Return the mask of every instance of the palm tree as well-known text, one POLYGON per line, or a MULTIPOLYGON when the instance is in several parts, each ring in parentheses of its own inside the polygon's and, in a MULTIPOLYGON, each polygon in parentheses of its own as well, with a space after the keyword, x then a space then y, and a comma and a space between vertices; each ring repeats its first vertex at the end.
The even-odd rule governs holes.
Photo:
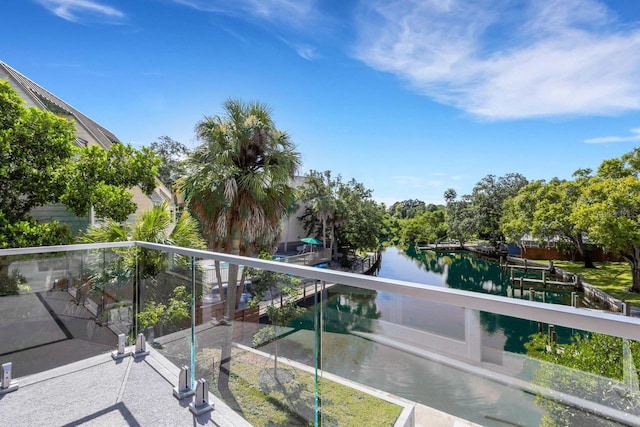
POLYGON ((302 188, 302 201, 310 204, 309 209, 314 213, 321 222, 322 226, 322 234, 323 248, 327 248, 326 230, 328 221, 334 219, 336 208, 336 201, 334 191, 334 184, 331 180, 331 171, 326 171, 322 173, 312 170, 305 178, 304 184, 302 188))
MULTIPOLYGON (((188 208, 200 222, 208 246, 234 255, 257 255, 256 247, 271 244, 277 239, 281 220, 294 206, 295 190, 290 183, 300 164, 299 154, 285 132, 276 129, 267 106, 256 102, 246 103, 236 100, 229 100, 224 103, 224 116, 205 117, 196 127, 196 133, 202 144, 194 150, 187 162, 187 176, 180 182, 188 208)), ((228 283, 226 318, 231 320, 235 312, 236 283, 228 283)), ((237 281, 237 265, 234 273, 230 267, 229 281, 237 281)))
MULTIPOLYGON (((300 165, 300 158, 287 133, 276 129, 267 106, 256 102, 244 103, 238 100, 228 100, 223 104, 224 112, 222 116, 205 117, 196 127, 196 135, 202 143, 192 153, 187 161, 187 173, 180 186, 189 209, 201 224, 203 233, 209 247, 236 255, 257 255, 257 249, 261 246, 274 244, 277 239, 281 221, 294 207, 296 193, 291 183, 300 165)), ((225 316, 227 323, 231 324, 236 310, 238 265, 230 264, 229 269, 225 316)), ((228 390, 228 380, 231 352, 231 334, 227 331, 222 357, 218 386, 221 391, 228 390)))
MULTIPOLYGON (((89 227, 86 232, 80 235, 78 239, 79 243, 99 243, 123 241, 140 241, 200 249, 205 249, 205 244, 200 235, 197 223, 186 210, 173 225, 168 202, 143 212, 131 225, 119 223, 109 219, 104 225, 89 227)), ((138 303, 140 284, 146 279, 153 278, 168 266, 169 260, 165 253, 159 251, 136 247, 124 249, 113 249, 120 255, 117 259, 117 265, 111 266, 112 274, 120 280, 126 280, 133 284, 133 301, 138 303)), ((179 257, 171 259, 178 263, 187 261, 179 257)), ((150 294, 155 293, 151 287, 150 294)), ((105 276, 97 281, 105 280, 105 276)))

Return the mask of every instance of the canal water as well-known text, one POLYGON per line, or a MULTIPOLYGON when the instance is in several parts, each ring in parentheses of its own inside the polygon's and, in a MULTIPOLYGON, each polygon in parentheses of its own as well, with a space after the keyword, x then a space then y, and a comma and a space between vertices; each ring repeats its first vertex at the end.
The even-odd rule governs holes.
MULTIPOLYGON (((526 365, 524 344, 530 335, 537 332, 539 325, 535 322, 480 312, 470 328, 469 315, 462 308, 409 298, 404 296, 337 285, 328 289, 322 308, 323 314, 321 364, 326 371, 486 426, 539 426, 544 412, 535 402, 535 396, 515 388, 504 385, 466 370, 436 362, 437 358, 414 351, 408 351, 404 344, 428 347, 442 341, 441 349, 455 359, 455 352, 448 342, 481 341, 483 362, 497 360, 496 370, 530 382, 531 372, 521 368, 526 365), (507 372, 514 363, 520 366, 516 372, 507 372)), ((506 296, 510 280, 508 273, 500 269, 497 263, 489 262, 465 252, 440 253, 390 247, 383 252, 381 265, 376 275, 380 277, 506 296)), ((312 349, 314 345, 313 322, 311 318, 301 321, 298 331, 288 336, 281 345, 284 353, 291 356, 303 348, 312 349)), ((561 302, 568 296, 560 294, 546 296, 552 301, 561 302)), ((426 350, 432 355, 439 352, 426 350)))
MULTIPOLYGON (((379 277, 432 285, 502 296, 507 296, 507 290, 511 285, 510 272, 501 268, 499 264, 476 256, 466 251, 448 252, 420 251, 410 246, 404 250, 396 247, 389 247, 383 252, 381 265, 376 275, 379 277)), ((485 330, 491 334, 502 333, 506 339, 503 350, 516 353, 525 353, 524 344, 532 334, 538 331, 538 323, 483 312, 480 317, 485 330)), ((571 302, 571 292, 548 292, 544 294, 544 302, 567 305, 571 302)), ((412 302, 406 298, 394 296, 391 300, 395 303, 399 299, 403 300, 403 310, 407 305, 405 315, 409 316, 416 312, 426 312, 424 304, 419 307, 412 307, 412 302)), ((568 337, 574 332, 563 328, 557 328, 560 339, 568 337)), ((530 299, 529 293, 526 289, 521 296, 516 288, 516 298, 530 299)), ((535 292, 534 299, 541 302, 543 297, 542 292, 535 292)), ((383 304, 387 298, 383 292, 379 302, 383 304)), ((515 276, 523 275, 520 271, 515 276)), ((530 277, 537 277, 534 272, 530 277)), ((457 337, 464 339, 463 334, 457 337)))

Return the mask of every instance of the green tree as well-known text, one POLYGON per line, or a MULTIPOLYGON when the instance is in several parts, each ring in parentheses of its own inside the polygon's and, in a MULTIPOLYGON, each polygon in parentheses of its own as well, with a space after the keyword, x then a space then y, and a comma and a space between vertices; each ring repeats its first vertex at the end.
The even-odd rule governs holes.
POLYGON ((131 146, 117 143, 111 145, 108 150, 95 146, 82 148, 70 166, 65 173, 65 189, 59 200, 78 215, 86 215, 92 206, 97 217, 110 218, 118 222, 123 222, 137 209, 132 200, 132 195, 127 189, 138 185, 145 194, 150 194, 156 186, 155 175, 160 161, 149 148, 144 147, 140 150, 135 150, 131 146))
MULTIPOLYGON (((80 243, 99 243, 125 241, 139 241, 199 249, 204 249, 205 245, 203 240, 200 236, 198 224, 187 212, 183 212, 177 222, 173 225, 168 203, 162 204, 142 213, 133 224, 124 224, 108 219, 104 225, 91 227, 77 238, 80 243)), ((155 278, 160 273, 168 268, 170 262, 183 266, 187 266, 187 258, 177 255, 169 258, 165 252, 139 247, 113 250, 120 256, 116 259, 117 264, 112 266, 108 269, 110 273, 97 278, 94 291, 100 292, 106 283, 115 279, 120 283, 124 282, 132 285, 134 302, 137 301, 142 285, 146 284, 145 294, 148 300, 156 300, 165 299, 164 295, 159 295, 155 278)), ((154 308, 160 310, 160 306, 154 308)))
POLYGON ((635 292, 640 292, 640 181, 634 175, 624 178, 614 179, 594 178, 587 188, 577 208, 572 214, 577 224, 583 226, 588 232, 589 239, 595 243, 601 245, 604 249, 618 254, 628 261, 632 270, 633 284, 631 290, 635 292))
MULTIPOLYGON (((184 247, 196 249, 205 249, 205 244, 200 235, 198 224, 188 212, 184 212, 173 225, 168 203, 164 203, 144 212, 131 224, 124 224, 108 219, 104 225, 89 227, 87 231, 78 237, 79 243, 100 243, 126 241, 139 241, 184 247)), ((143 248, 134 248, 127 267, 132 277, 135 270, 136 259, 141 278, 153 277, 166 268, 169 261, 165 254, 160 251, 143 248)))
POLYGON ((587 250, 584 236, 587 230, 583 225, 576 222, 572 215, 582 195, 583 190, 588 183, 588 177, 579 177, 573 181, 562 181, 555 179, 540 188, 532 223, 532 234, 542 240, 548 240, 557 237, 569 243, 572 248, 580 254, 584 261, 585 268, 595 268, 587 250))
POLYGON ((336 239, 340 247, 348 247, 354 250, 364 251, 377 250, 380 245, 380 237, 383 231, 385 211, 385 207, 375 202, 372 197, 372 192, 354 179, 346 183, 338 180, 337 194, 336 229, 336 239))
POLYGON ((77 215, 85 215, 92 205, 98 216, 123 220, 136 209, 131 200, 131 194, 125 190, 138 184, 149 194, 154 188, 157 159, 147 150, 136 151, 129 146, 114 144, 107 152, 95 147, 75 147, 74 123, 50 112, 23 106, 22 100, 6 81, 0 81, 0 247, 10 247, 59 244, 70 242, 70 234, 68 229, 54 222, 40 224, 28 215, 32 208, 52 203, 62 202, 77 215))
POLYGON ((334 247, 333 228, 333 220, 335 219, 337 207, 335 190, 336 188, 336 181, 331 179, 331 172, 328 170, 322 173, 312 170, 305 176, 303 187, 301 187, 301 194, 300 198, 302 202, 307 204, 307 210, 306 214, 310 217, 316 218, 321 222, 323 247, 327 248, 327 222, 332 221, 332 238, 331 247, 334 247))
POLYGON ((571 181, 561 180, 554 178, 550 182, 538 181, 532 182, 520 189, 517 195, 505 201, 501 223, 501 229, 507 239, 520 242, 523 236, 528 234, 540 241, 547 241, 558 238, 567 243, 582 257, 586 268, 595 268, 589 256, 584 238, 587 230, 576 223, 571 214, 575 209, 589 178, 581 171, 577 171, 575 180, 571 181))
POLYGON ((427 207, 423 201, 415 199, 410 199, 399 202, 395 202, 388 210, 390 215, 397 218, 402 219, 409 218, 413 218, 427 210, 427 207))
POLYGON ((408 243, 418 244, 419 243, 438 243, 447 237, 447 225, 445 211, 443 205, 439 208, 432 211, 425 211, 415 217, 404 219, 402 227, 402 240, 408 243))
POLYGON ((520 174, 516 173, 510 173, 498 178, 494 175, 487 175, 474 187, 470 198, 471 205, 468 206, 467 213, 471 215, 476 234, 481 238, 487 239, 493 244, 503 241, 504 237, 501 232, 500 227, 500 223, 504 201, 511 197, 515 196, 521 188, 527 184, 526 178, 520 174))
POLYGON ((456 200, 457 194, 454 189, 448 189, 444 194, 446 205, 446 217, 447 233, 450 238, 458 240, 461 246, 467 241, 473 237, 475 232, 475 223, 471 214, 472 206, 469 196, 463 196, 460 200, 456 200))
MULTIPOLYGON (((533 372, 533 381, 545 387, 598 403, 625 412, 635 411, 640 403, 637 387, 637 368, 640 357, 640 343, 598 333, 573 335, 569 341, 561 344, 550 342, 546 334, 539 333, 531 336, 525 346, 528 356, 543 361, 533 372)), ((581 425, 607 426, 611 424, 602 418, 570 406, 566 406, 539 396, 535 401, 547 410, 542 422, 542 426, 581 425)))
POLYGON ((376 203, 372 197, 372 192, 354 179, 344 183, 340 175, 333 179, 329 170, 321 174, 312 170, 305 180, 305 184, 302 189, 302 200, 310 202, 307 206, 304 214, 297 219, 302 221, 305 229, 310 235, 327 234, 323 230, 329 227, 331 238, 332 246, 336 251, 338 247, 348 247, 354 250, 374 250, 379 247, 380 237, 386 233, 385 221, 386 213, 385 207, 376 203))
POLYGON ((150 149, 160 158, 162 162, 158 167, 158 179, 168 188, 175 192, 178 180, 185 175, 186 171, 185 161, 189 152, 185 145, 167 136, 162 136, 150 145, 150 149))
POLYGON ((640 172, 640 147, 618 158, 603 161, 594 177, 590 178, 586 183, 574 210, 570 218, 586 231, 590 241, 601 246, 606 250, 619 255, 629 262, 632 272, 633 284, 631 290, 635 292, 640 292, 640 180, 638 176, 640 172))
POLYGON ((72 143, 75 139, 73 122, 60 118, 49 112, 33 108, 23 108, 22 101, 6 81, 0 81, 0 143, 0 207, 8 222, 25 218, 30 210, 34 207, 57 201, 64 188, 64 174, 75 151, 72 143))
POLYGON ((180 329, 184 321, 188 319, 191 313, 190 294, 186 287, 181 285, 175 287, 172 291, 172 296, 168 299, 167 304, 156 301, 146 301, 144 309, 137 315, 137 319, 142 329, 145 330, 149 327, 156 326, 160 327, 159 334, 161 336, 166 332, 174 332, 180 329))
MULTIPOLYGON (((246 103, 236 100, 229 100, 224 103, 224 116, 205 117, 196 127, 197 136, 202 143, 190 155, 187 162, 187 174, 180 185, 188 207, 201 224, 204 237, 209 247, 237 255, 256 255, 256 248, 262 247, 273 248, 280 231, 280 222, 295 206, 296 193, 291 184, 300 163, 300 157, 287 133, 277 129, 270 115, 270 109, 262 103, 246 103)), ((225 316, 229 323, 234 318, 237 302, 237 287, 238 265, 230 264, 225 316)), ((231 351, 231 335, 228 331, 223 348, 218 385, 222 392, 228 391, 231 351)))

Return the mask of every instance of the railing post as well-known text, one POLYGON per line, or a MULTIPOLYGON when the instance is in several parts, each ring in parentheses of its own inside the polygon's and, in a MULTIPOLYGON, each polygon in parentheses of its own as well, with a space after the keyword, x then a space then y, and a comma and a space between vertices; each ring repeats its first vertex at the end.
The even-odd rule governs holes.
MULTIPOLYGON (((196 349, 195 324, 196 318, 195 314, 196 306, 196 268, 195 257, 191 256, 190 262, 191 272, 191 323, 190 321, 191 330, 190 362, 191 379, 190 383, 192 384, 195 382, 196 354, 196 349)), ((227 279, 227 283, 229 283, 228 278, 227 279)))
POLYGON ((9 362, 2 364, 2 375, 0 379, 1 380, 0 385, 0 395, 2 395, 14 391, 18 389, 18 383, 16 380, 12 380, 12 362, 9 362))
POLYGON ((127 351, 125 347, 125 335, 121 333, 121 334, 118 335, 118 345, 117 350, 113 351, 111 355, 114 360, 118 360, 129 356, 131 351, 127 351))
POLYGON ((208 387, 207 383, 203 378, 197 381, 195 394, 193 402, 189 406, 190 411, 195 415, 199 416, 214 409, 212 405, 209 402, 208 391, 208 387))
POLYGON ((178 379, 178 386, 173 389, 173 394, 179 401, 187 397, 192 396, 195 392, 191 387, 191 376, 189 367, 185 365, 181 368, 178 379))
POLYGON ((133 357, 136 358, 142 357, 147 355, 150 353, 146 348, 146 342, 145 337, 143 333, 138 334, 138 335, 136 339, 136 343, 135 352, 133 353, 133 357))

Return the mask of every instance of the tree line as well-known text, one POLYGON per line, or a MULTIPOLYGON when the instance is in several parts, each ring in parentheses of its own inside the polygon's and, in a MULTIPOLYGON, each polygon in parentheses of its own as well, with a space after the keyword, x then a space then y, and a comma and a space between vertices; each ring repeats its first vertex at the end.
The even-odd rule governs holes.
POLYGON ((458 241, 461 245, 472 239, 482 239, 494 244, 516 242, 522 246, 524 240, 532 239, 542 243, 553 241, 560 248, 578 254, 584 261, 585 267, 594 268, 588 249, 596 247, 626 259, 632 270, 633 283, 632 290, 640 293, 640 147, 620 157, 603 161, 596 171, 581 168, 572 175, 572 179, 528 180, 520 174, 512 173, 499 177, 488 175, 477 183, 470 194, 459 197, 454 189, 448 189, 444 194, 446 205, 428 205, 418 200, 408 200, 396 203, 389 208, 387 220, 392 238, 410 243, 439 242, 449 239, 458 241))

